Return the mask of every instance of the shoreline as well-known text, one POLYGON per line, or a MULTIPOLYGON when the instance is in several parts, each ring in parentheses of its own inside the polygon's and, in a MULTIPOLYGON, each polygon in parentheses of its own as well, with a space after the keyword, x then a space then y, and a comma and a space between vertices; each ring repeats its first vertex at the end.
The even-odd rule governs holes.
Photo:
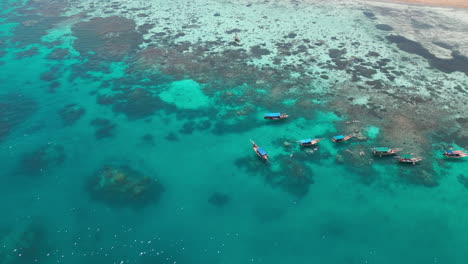
POLYGON ((414 4, 430 6, 444 7, 455 8, 459 8, 468 9, 468 1, 464 0, 390 0, 386 0, 383 2, 390 2, 402 4, 414 4))

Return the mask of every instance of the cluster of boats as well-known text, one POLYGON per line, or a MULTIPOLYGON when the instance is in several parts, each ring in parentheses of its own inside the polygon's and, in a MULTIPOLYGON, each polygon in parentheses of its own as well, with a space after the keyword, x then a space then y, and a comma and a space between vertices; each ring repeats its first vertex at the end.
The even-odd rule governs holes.
MULTIPOLYGON (((374 155, 379 157, 386 156, 396 155, 397 160, 402 163, 406 163, 415 164, 422 160, 422 157, 414 156, 413 154, 397 155, 401 150, 401 149, 385 147, 375 147, 371 149, 374 155)), ((468 157, 468 153, 460 150, 447 150, 442 154, 448 158, 459 158, 468 157)), ((315 146, 321 141, 326 139, 324 138, 317 138, 315 139, 309 138, 296 141, 302 147, 308 147, 315 146)), ((260 147, 252 140, 250 140, 252 145, 253 149, 259 157, 263 160, 268 161, 268 155, 266 151, 260 147)), ((274 120, 287 118, 289 116, 287 114, 279 113, 267 113, 264 115, 264 119, 274 120)), ((353 135, 338 135, 331 138, 334 143, 338 143, 346 141, 354 137, 353 135)))

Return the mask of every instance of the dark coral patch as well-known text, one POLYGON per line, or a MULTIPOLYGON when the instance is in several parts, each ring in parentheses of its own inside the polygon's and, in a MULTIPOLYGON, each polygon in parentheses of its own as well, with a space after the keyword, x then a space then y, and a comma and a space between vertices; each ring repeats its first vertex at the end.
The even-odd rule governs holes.
POLYGON ((151 134, 146 134, 142 136, 142 141, 147 144, 154 145, 155 141, 154 143, 154 136, 151 134))
POLYGON ((31 57, 37 55, 39 52, 37 47, 33 47, 33 48, 28 49, 24 51, 16 53, 15 56, 18 59, 26 58, 27 57, 31 57))
POLYGON ((95 135, 96 139, 101 139, 114 136, 115 129, 116 125, 111 122, 110 120, 99 118, 93 120, 89 123, 96 129, 95 131, 95 135))
POLYGON ((165 138, 166 140, 174 142, 174 141, 178 141, 179 139, 179 138, 176 133, 172 132, 169 133, 169 134, 165 136, 165 138))
POLYGON ((21 158, 19 166, 21 171, 29 175, 37 175, 45 172, 55 166, 57 166, 63 163, 66 156, 65 151, 63 146, 56 144, 49 144, 42 146, 29 153, 25 153, 21 158))
POLYGON ((69 54, 69 53, 68 49, 59 48, 55 48, 48 56, 47 54, 47 59, 56 60, 62 60, 68 56, 69 54))
POLYGON ((370 19, 375 20, 376 18, 374 13, 368 11, 364 11, 363 13, 366 17, 370 19))
POLYGON ((16 226, 15 228, 6 228, 6 234, 3 229, 1 233, 0 243, 2 243, 2 248, 0 252, 3 260, 2 263, 9 264, 27 264, 37 262, 46 262, 47 254, 52 249, 45 224, 41 222, 35 221, 20 229, 16 226))
POLYGON ((82 107, 78 105, 74 104, 70 104, 65 106, 61 109, 58 112, 62 120, 65 125, 70 125, 74 123, 82 117, 85 113, 85 109, 82 107))
POLYGON ((466 188, 468 189, 468 177, 467 177, 462 174, 459 174, 457 178, 460 183, 466 188))
POLYGON ((450 73, 457 71, 463 72, 468 76, 468 57, 466 57, 457 52, 452 52, 452 59, 442 59, 437 57, 431 53, 419 43, 408 39, 402 36, 396 35, 389 35, 391 36, 386 36, 387 40, 392 43, 395 43, 399 49, 408 53, 415 54, 420 56, 428 60, 429 64, 434 68, 439 70, 443 72, 450 73))
POLYGON ((271 53, 268 49, 262 48, 258 45, 251 47, 250 51, 253 56, 258 58, 264 55, 269 55, 271 53))
POLYGON ((164 188, 162 184, 151 177, 144 175, 140 172, 128 166, 105 166, 92 175, 85 183, 85 188, 92 198, 93 199, 112 207, 123 207, 140 208, 156 202, 159 200, 164 188))
POLYGON ((401 168, 399 172, 400 177, 401 177, 407 181, 412 184, 421 185, 428 187, 435 187, 439 185, 438 181, 438 177, 435 172, 430 168, 426 168, 420 165, 411 165, 405 166, 408 164, 401 164, 401 168))
POLYGON ((21 124, 35 112, 37 108, 36 102, 29 98, 25 97, 20 94, 9 94, 0 96, 0 140, 4 139, 8 135, 10 134, 13 129, 21 124))
POLYGON ((346 49, 329 49, 329 54, 330 58, 339 58, 346 54, 346 49))
POLYGON ((101 59, 113 61, 120 61, 133 53, 138 49, 138 45, 142 43, 143 39, 140 33, 136 31, 136 25, 133 20, 116 16, 101 18, 94 18, 87 22, 82 22, 77 24, 72 28, 73 34, 77 38, 74 43, 74 48, 83 55, 86 55, 90 57, 96 57, 96 59, 101 59))
POLYGON ((394 28, 390 26, 385 24, 377 24, 375 27, 380 30, 385 31, 392 31, 393 29, 394 28))
POLYGON ((114 103, 113 111, 122 113, 126 114, 129 119, 137 119, 147 117, 152 115, 158 110, 163 108, 164 104, 158 97, 154 95, 149 91, 142 88, 138 88, 133 90, 127 91, 124 96, 126 98, 123 100, 119 100, 115 105, 114 103))
POLYGON ((222 207, 226 205, 230 200, 230 197, 226 194, 216 192, 212 194, 208 200, 209 203, 213 205, 218 207, 222 207))
POLYGON ((298 159, 292 158, 288 155, 280 155, 275 157, 275 161, 281 165, 279 170, 274 170, 266 163, 261 162, 256 156, 251 158, 240 158, 234 163, 240 168, 242 168, 253 174, 261 175, 267 183, 275 187, 279 187, 289 193, 300 198, 305 196, 308 192, 310 185, 313 184, 313 172, 307 164, 308 160, 304 159, 298 159))
POLYGON ((64 19, 60 17, 47 17, 47 18, 42 15, 34 14, 29 14, 24 16, 15 16, 9 19, 9 22, 20 23, 15 27, 13 29, 13 34, 10 39, 11 42, 20 47, 24 47, 35 44, 40 43, 43 36, 47 34, 47 30, 53 28, 54 24, 64 19))
POLYGON ((60 71, 58 67, 52 67, 50 70, 45 72, 40 75, 40 79, 44 81, 53 81, 59 78, 60 76, 60 71))

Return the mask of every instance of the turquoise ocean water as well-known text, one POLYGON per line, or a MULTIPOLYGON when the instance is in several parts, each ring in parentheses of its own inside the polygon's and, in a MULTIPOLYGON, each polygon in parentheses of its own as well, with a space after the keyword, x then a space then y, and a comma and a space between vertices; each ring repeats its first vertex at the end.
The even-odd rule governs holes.
POLYGON ((452 59, 436 57, 432 51, 396 33, 398 28, 374 21, 389 10, 311 2, 185 1, 166 3, 162 1, 30 1, 10 0, 0 2, 0 192, 0 263, 329 263, 337 264, 378 263, 466 263, 468 259, 468 160, 446 160, 441 151, 448 147, 466 148, 468 61, 466 54, 454 52, 452 59), (418 165, 401 166, 392 157, 379 159, 371 155, 370 148, 377 146, 400 147, 406 154, 415 153, 425 159, 418 165), (261 161, 252 150, 249 139, 256 141, 271 156, 268 163, 261 161), (324 139, 317 148, 301 149, 295 141, 308 137, 324 139), (262 118, 269 111, 290 113, 290 118, 275 123, 262 118), (361 137, 339 145, 329 141, 332 136, 343 133, 361 137), (241 39, 238 44, 231 40, 236 31, 241 39), (448 101, 459 110, 445 107, 448 101))

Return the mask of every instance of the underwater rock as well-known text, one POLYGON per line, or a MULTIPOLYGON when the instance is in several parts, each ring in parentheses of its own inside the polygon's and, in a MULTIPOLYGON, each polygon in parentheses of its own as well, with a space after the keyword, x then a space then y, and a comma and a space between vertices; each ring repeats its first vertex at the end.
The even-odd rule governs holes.
POLYGON ((89 123, 96 129, 95 133, 95 137, 96 139, 100 139, 108 137, 112 137, 114 134, 115 129, 116 125, 114 124, 109 120, 100 118, 97 118, 93 120, 89 123))
POLYGON ((0 96, 0 141, 10 134, 13 129, 18 126, 29 118, 37 109, 37 103, 31 99, 24 96, 20 94, 7 94, 0 96))
POLYGON ((216 192, 212 194, 208 200, 209 203, 218 207, 220 207, 224 206, 230 201, 230 197, 227 195, 222 193, 216 192))
POLYGON ((42 173, 51 168, 59 165, 63 163, 66 157, 65 151, 63 146, 56 144, 48 144, 43 146, 42 146, 32 152, 24 154, 21 159, 19 164, 20 170, 30 175, 36 175, 42 173))
POLYGON ((140 208, 156 202, 159 200, 164 188, 162 184, 154 179, 135 170, 128 166, 105 166, 99 170, 87 180, 85 187, 93 199, 112 207, 125 207, 140 208))
POLYGON ((66 125, 70 125, 74 123, 78 120, 84 115, 85 111, 86 110, 82 107, 78 105, 74 104, 70 104, 65 106, 61 109, 58 112, 65 126, 66 125))

